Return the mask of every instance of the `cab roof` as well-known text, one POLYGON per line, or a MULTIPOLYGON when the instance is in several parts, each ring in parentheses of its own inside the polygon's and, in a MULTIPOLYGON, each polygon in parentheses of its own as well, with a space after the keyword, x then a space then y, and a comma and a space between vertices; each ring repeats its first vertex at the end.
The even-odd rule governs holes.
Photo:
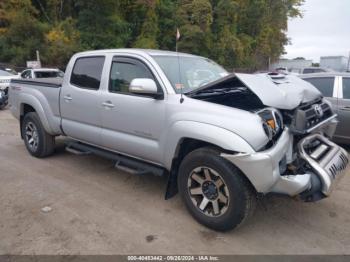
POLYGON ((137 54, 141 55, 160 56, 175 56, 179 55, 180 56, 185 56, 194 57, 196 56, 191 54, 178 52, 164 50, 146 49, 128 48, 124 48, 122 49, 106 49, 102 50, 86 51, 78 53, 77 55, 99 55, 109 53, 115 53, 117 52, 122 53, 137 54))

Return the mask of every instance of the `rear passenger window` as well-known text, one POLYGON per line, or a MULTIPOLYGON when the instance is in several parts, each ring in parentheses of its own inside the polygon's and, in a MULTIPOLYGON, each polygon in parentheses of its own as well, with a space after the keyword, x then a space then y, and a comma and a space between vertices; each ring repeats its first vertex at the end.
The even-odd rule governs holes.
POLYGON ((346 99, 350 99, 350 78, 343 78, 343 98, 346 99))
POLYGON ((313 85, 326 97, 333 97, 334 79, 334 77, 324 77, 322 78, 303 78, 303 80, 307 81, 313 85))
POLYGON ((74 85, 81 88, 87 89, 98 90, 100 85, 101 78, 105 57, 88 57, 78 58, 75 63, 72 73, 70 82, 74 85))

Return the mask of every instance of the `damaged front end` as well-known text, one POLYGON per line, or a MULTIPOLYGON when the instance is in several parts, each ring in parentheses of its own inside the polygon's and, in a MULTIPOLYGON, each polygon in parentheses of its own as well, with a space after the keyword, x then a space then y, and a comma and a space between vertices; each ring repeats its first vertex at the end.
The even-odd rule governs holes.
POLYGON ((312 134, 302 139, 298 144, 299 155, 305 162, 304 168, 315 173, 319 181, 316 181, 316 177, 315 177, 310 189, 301 194, 302 199, 308 201, 312 201, 320 199, 324 197, 329 196, 337 182, 345 175, 347 168, 348 170, 349 158, 348 153, 342 148, 319 134, 312 134))
POLYGON ((284 194, 293 197, 298 197, 305 201, 316 201, 329 196, 336 183, 340 180, 349 169, 349 155, 345 150, 330 140, 335 132, 337 122, 336 117, 329 103, 324 100, 319 92, 307 82, 292 76, 284 77, 273 77, 266 75, 252 75, 239 74, 230 76, 210 84, 191 94, 190 97, 210 102, 249 111, 260 116, 267 139, 265 146, 256 150, 253 154, 240 153, 234 154, 223 153, 222 156, 239 168, 247 177, 258 192, 263 194, 272 193, 284 194))
POLYGON ((349 155, 345 150, 331 141, 320 133, 313 133, 302 136, 303 137, 294 136, 287 126, 281 134, 277 141, 270 148, 251 154, 240 153, 238 154, 229 154, 223 153, 222 156, 238 167, 247 177, 258 192, 263 194, 272 193, 284 194, 293 197, 298 197, 305 201, 316 201, 329 196, 334 187, 349 169, 349 155))

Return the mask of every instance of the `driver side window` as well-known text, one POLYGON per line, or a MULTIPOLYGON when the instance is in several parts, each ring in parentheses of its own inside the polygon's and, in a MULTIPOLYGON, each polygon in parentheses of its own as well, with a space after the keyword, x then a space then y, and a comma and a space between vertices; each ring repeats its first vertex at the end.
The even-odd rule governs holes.
POLYGON ((133 59, 123 58, 117 58, 112 63, 110 76, 109 87, 109 91, 113 93, 120 93, 129 94, 129 86, 132 80, 138 78, 145 78, 152 79, 156 81, 153 76, 149 69, 142 63, 137 60, 133 59))

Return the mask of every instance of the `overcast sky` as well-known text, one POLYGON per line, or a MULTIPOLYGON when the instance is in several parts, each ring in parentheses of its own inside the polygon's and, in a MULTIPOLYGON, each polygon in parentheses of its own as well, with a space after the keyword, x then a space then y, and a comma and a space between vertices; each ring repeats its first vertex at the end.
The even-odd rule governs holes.
POLYGON ((288 36, 291 40, 291 45, 286 46, 287 55, 282 56, 287 58, 304 57, 307 59, 313 59, 315 63, 319 61, 320 56, 339 55, 348 56, 350 51, 350 0, 306 0, 304 4, 301 8, 303 13, 303 18, 294 18, 289 21, 288 36))

